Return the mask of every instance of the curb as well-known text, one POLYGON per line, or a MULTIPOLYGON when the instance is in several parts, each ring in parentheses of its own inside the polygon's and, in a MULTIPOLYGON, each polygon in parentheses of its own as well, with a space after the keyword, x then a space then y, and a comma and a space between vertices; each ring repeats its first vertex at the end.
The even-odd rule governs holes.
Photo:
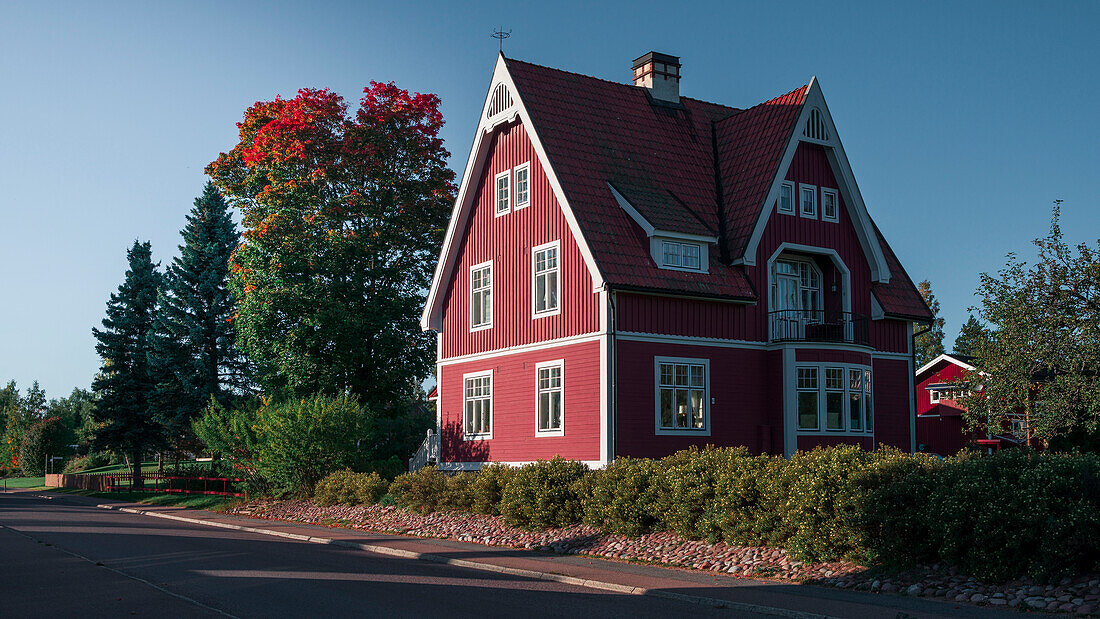
POLYGON ((568 576, 561 574, 516 568, 447 557, 442 555, 404 550, 379 545, 350 542, 328 538, 298 534, 175 515, 127 507, 120 507, 108 504, 96 504, 97 508, 219 528, 241 531, 313 543, 331 545, 402 558, 442 564, 465 568, 564 584, 624 594, 647 596, 758 614, 796 619, 834 619, 825 615, 787 609, 672 592, 568 576))

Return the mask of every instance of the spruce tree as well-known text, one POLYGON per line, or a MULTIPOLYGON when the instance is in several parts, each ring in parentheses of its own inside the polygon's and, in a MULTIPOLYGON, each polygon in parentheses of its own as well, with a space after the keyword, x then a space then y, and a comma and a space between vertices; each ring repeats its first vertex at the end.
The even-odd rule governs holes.
POLYGON ((953 352, 958 355, 969 356, 974 356, 978 355, 981 346, 989 342, 990 336, 986 328, 971 314, 967 321, 962 327, 959 334, 956 339, 953 348, 953 352))
POLYGON ((242 392, 248 386, 246 365, 236 346, 233 319, 234 299, 228 287, 229 261, 239 242, 239 234, 230 216, 226 202, 211 183, 207 183, 201 197, 196 198, 181 234, 184 242, 179 248, 181 253, 168 267, 155 321, 151 366, 156 385, 153 402, 156 415, 165 427, 169 438, 177 447, 186 447, 193 436, 190 427, 191 420, 213 397, 224 405, 233 394, 242 392))
POLYGON ((918 284, 918 289, 933 317, 931 325, 916 325, 916 329, 929 328, 929 330, 914 338, 915 360, 917 367, 921 367, 945 352, 944 343, 944 319, 939 316, 940 304, 932 291, 930 280, 925 279, 918 284))
POLYGON ((94 442, 97 448, 107 448, 129 454, 133 471, 133 485, 141 488, 141 457, 145 451, 162 448, 164 435, 162 425, 153 417, 150 402, 155 385, 149 369, 150 342, 158 295, 162 277, 152 260, 150 243, 136 241, 127 254, 129 266, 123 283, 108 301, 102 330, 93 328, 93 333, 97 341, 96 350, 103 361, 101 371, 92 384, 99 399, 95 412, 95 420, 104 424, 97 430, 94 442))

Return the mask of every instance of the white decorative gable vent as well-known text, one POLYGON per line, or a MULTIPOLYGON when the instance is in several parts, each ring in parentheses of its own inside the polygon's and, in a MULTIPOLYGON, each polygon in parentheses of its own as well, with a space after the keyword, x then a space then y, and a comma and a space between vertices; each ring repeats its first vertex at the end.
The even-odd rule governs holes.
POLYGON ((815 107, 811 109, 809 117, 804 128, 803 135, 811 139, 821 141, 829 141, 829 134, 825 122, 819 109, 815 107))
POLYGON ((486 112, 486 118, 491 118, 501 113, 510 108, 513 104, 512 97, 507 87, 504 83, 500 83, 495 88, 490 103, 486 112))

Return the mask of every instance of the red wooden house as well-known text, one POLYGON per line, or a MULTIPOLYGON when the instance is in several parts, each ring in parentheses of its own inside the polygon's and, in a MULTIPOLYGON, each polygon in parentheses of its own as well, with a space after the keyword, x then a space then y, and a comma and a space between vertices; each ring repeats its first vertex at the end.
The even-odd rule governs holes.
POLYGON ((870 448, 879 443, 915 449, 912 322, 931 318, 919 294, 867 212, 817 80, 752 108, 740 109, 679 96, 679 59, 651 52, 634 61, 633 84, 617 83, 498 57, 422 320, 423 328, 438 331, 438 452, 442 468, 472 469, 488 461, 518 463, 560 455, 599 466, 619 456, 660 457, 692 445, 744 445, 756 452, 788 454, 817 445, 852 443, 870 448))

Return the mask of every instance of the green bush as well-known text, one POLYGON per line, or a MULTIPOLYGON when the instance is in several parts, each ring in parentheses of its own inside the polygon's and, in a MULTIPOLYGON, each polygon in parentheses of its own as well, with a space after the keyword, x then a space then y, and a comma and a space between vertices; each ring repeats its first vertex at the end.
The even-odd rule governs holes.
POLYGON ((742 513, 740 511, 724 514, 718 511, 719 489, 723 491, 722 500, 730 508, 739 506, 747 501, 751 503, 755 493, 754 486, 741 478, 761 463, 743 447, 731 448, 716 448, 709 446, 702 450, 692 448, 679 452, 660 461, 655 504, 656 517, 661 526, 688 539, 704 539, 714 542, 722 536, 723 527, 734 530, 735 526, 727 516, 742 513))
POLYGON ((500 505, 505 487, 517 469, 507 465, 497 464, 491 464, 482 467, 475 477, 472 489, 473 495, 473 511, 484 514, 493 515, 500 515, 500 505))
POLYGON ((58 417, 47 417, 35 421, 26 431, 22 439, 19 455, 21 466, 25 475, 33 477, 45 475, 46 457, 66 455, 70 453, 69 448, 65 446, 64 441, 65 429, 58 417))
POLYGON ((660 470, 659 462, 648 459, 619 458, 603 469, 590 472, 578 488, 584 513, 584 522, 605 531, 633 536, 638 536, 651 530, 657 519, 653 508, 657 498, 656 479, 660 470))
POLYGON ((442 495, 438 504, 438 509, 468 512, 474 511, 475 493, 473 488, 477 477, 477 473, 457 473, 446 478, 442 495))
POLYGON ((377 472, 359 473, 346 469, 332 473, 317 483, 314 495, 315 502, 319 505, 325 506, 337 504, 351 505, 368 505, 377 503, 382 496, 387 491, 388 485, 385 481, 377 472))
POLYGON ((78 473, 90 469, 106 466, 111 463, 111 454, 104 452, 94 452, 81 456, 77 456, 67 461, 62 472, 66 474, 78 473))
POLYGON ((577 486, 588 470, 583 463, 563 459, 559 456, 549 461, 540 461, 520 467, 513 474, 504 489, 500 505, 500 511, 508 523, 516 526, 532 528, 563 527, 580 522, 583 512, 577 486))
POLYGON ((440 503, 447 489, 447 478, 432 465, 421 469, 414 473, 405 473, 395 478, 389 487, 388 493, 398 506, 414 511, 422 513, 432 512, 440 508, 440 503))

